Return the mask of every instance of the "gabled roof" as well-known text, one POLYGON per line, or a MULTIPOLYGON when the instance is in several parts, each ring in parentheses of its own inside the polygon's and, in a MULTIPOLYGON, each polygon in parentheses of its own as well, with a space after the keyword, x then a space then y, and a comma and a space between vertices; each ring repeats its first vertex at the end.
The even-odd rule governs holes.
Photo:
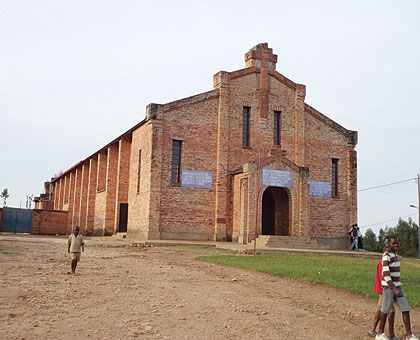
POLYGON ((358 141, 357 138, 357 131, 348 130, 343 127, 314 108, 309 105, 305 103, 305 111, 324 123, 336 131, 342 134, 349 139, 350 144, 355 145, 356 145, 358 141))
POLYGON ((57 177, 52 179, 51 178, 51 183, 55 182, 56 181, 69 173, 99 153, 105 150, 110 146, 117 143, 122 138, 130 136, 132 132, 144 124, 147 120, 147 119, 142 120, 142 121, 131 128, 118 137, 113 140, 97 151, 88 157, 83 160, 80 161, 57 177))

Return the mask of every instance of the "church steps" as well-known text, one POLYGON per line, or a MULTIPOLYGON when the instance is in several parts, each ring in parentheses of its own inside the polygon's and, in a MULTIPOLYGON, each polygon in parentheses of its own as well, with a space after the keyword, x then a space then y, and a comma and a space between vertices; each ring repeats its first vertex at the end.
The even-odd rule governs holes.
POLYGON ((312 239, 309 237, 287 236, 263 235, 257 236, 257 247, 279 248, 300 249, 330 250, 331 248, 329 246, 320 244, 314 239, 312 239))

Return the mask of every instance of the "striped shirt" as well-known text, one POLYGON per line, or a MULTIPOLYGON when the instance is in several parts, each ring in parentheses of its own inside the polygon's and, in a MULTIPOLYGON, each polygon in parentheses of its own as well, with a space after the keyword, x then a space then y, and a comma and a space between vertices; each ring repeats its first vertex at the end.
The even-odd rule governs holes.
POLYGON ((400 279, 400 263, 398 257, 395 253, 386 250, 382 257, 382 287, 387 287, 393 289, 401 286, 400 279))

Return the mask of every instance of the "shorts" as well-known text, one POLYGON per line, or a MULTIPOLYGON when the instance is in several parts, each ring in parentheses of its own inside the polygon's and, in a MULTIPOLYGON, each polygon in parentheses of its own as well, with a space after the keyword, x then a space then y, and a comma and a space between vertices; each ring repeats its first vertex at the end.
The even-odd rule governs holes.
MULTIPOLYGON (((383 301, 383 297, 382 294, 379 294, 378 302, 377 306, 377 310, 381 310, 382 305, 383 301)), ((393 302, 391 306, 391 308, 389 312, 391 313, 395 313, 394 302, 393 302)))
POLYGON ((80 261, 81 257, 81 253, 79 252, 74 252, 70 253, 71 257, 72 260, 80 261))
POLYGON ((391 308, 393 301, 395 301, 399 308, 401 312, 409 312, 410 308, 406 298, 402 287, 398 287, 401 291, 403 295, 402 297, 396 297, 394 292, 393 289, 388 288, 384 287, 383 290, 383 302, 381 310, 382 313, 388 314, 391 308))

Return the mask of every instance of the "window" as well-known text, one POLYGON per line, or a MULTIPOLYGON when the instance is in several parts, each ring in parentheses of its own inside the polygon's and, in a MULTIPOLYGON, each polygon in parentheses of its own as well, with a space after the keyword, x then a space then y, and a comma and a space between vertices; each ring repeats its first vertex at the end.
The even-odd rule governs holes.
POLYGON ((250 107, 244 106, 243 109, 243 118, 242 137, 242 146, 245 147, 249 147, 250 145, 250 137, 249 139, 250 131, 249 127, 250 119, 250 107))
POLYGON ((140 192, 140 187, 141 171, 141 150, 139 150, 138 159, 138 166, 137 183, 137 194, 141 193, 140 192))
POLYGON ((331 191, 332 197, 338 197, 338 159, 334 158, 332 160, 332 193, 331 191))
POLYGON ((171 173, 171 183, 174 184, 179 184, 180 182, 180 175, 181 155, 181 149, 182 141, 178 140, 173 140, 172 143, 172 152, 171 173))
POLYGON ((279 111, 274 111, 274 145, 280 145, 280 137, 281 119, 281 112, 279 111))

